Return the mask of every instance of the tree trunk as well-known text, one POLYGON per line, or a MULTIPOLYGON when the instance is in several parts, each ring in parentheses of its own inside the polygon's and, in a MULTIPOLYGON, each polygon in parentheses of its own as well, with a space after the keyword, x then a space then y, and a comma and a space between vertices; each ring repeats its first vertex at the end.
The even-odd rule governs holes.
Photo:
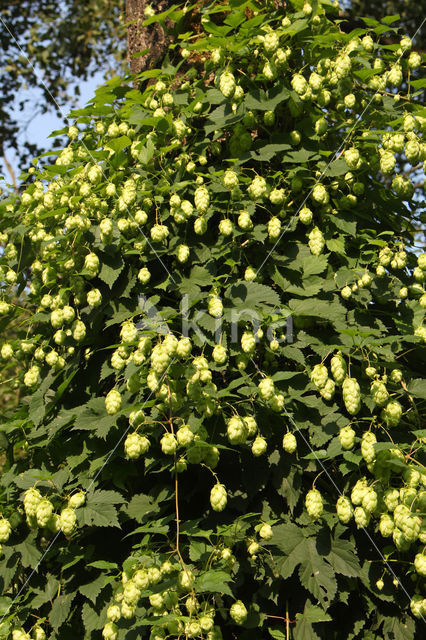
POLYGON ((148 3, 147 0, 126 0, 126 23, 130 23, 127 28, 127 57, 131 73, 137 74, 147 69, 155 67, 156 63, 163 58, 169 44, 169 40, 164 32, 163 28, 157 23, 152 24, 147 27, 141 26, 144 20, 145 8, 146 4, 151 4, 154 8, 156 12, 160 13, 168 9, 172 4, 172 0, 159 0, 148 3), (149 51, 143 55, 136 55, 145 50, 149 51))

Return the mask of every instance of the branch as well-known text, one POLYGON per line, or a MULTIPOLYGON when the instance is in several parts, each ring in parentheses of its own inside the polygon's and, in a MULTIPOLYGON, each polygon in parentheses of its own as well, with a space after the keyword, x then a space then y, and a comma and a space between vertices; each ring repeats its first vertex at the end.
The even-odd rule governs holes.
POLYGON ((15 192, 18 193, 18 188, 15 173, 5 154, 3 154, 3 161, 8 172, 9 172, 11 179, 12 184, 15 192))
POLYGON ((422 163, 421 162, 415 166, 412 167, 403 173, 404 176, 406 177, 415 171, 421 168, 422 167, 422 163))

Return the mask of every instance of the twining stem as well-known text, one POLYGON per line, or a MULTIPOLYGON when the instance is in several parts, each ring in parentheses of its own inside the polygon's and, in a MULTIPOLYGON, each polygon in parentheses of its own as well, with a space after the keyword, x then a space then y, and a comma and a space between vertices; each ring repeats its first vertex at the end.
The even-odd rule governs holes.
POLYGON ((176 467, 176 454, 175 456, 175 502, 176 524, 176 551, 180 557, 179 543, 180 529, 179 507, 178 492, 178 475, 176 467))

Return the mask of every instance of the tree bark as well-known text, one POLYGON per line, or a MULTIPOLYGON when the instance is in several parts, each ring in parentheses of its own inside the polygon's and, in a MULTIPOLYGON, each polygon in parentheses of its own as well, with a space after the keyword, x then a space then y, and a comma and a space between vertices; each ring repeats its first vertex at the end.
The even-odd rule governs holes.
POLYGON ((126 0, 126 23, 130 23, 127 27, 127 57, 131 73, 136 74, 148 69, 153 68, 159 60, 163 58, 169 44, 169 40, 163 29, 157 22, 144 28, 142 24, 145 18, 145 7, 147 3, 153 6, 156 12, 160 13, 168 9, 172 4, 172 0, 155 0, 150 3, 145 0, 126 0), (147 54, 134 56, 145 50, 148 50, 147 54))

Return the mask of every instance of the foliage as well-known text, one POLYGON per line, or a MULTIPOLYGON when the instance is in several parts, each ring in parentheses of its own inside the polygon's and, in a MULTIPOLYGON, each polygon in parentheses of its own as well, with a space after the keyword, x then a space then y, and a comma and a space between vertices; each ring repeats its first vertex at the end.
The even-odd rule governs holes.
POLYGON ((420 50, 424 50, 425 46, 425 33, 424 12, 421 5, 413 0, 388 0, 385 2, 377 2, 374 0, 351 0, 350 3, 344 3, 346 11, 355 16, 375 18, 379 20, 387 16, 400 15, 400 20, 399 25, 404 32, 412 37, 415 35, 415 46, 420 50))
MULTIPOLYGON (((29 1, 23 0, 19 2, 0 2, 1 34, 1 50, 0 65, 2 69, 0 99, 0 147, 6 155, 11 148, 16 149, 23 167, 33 155, 41 152, 33 141, 21 136, 24 124, 21 114, 31 104, 31 113, 37 110, 41 113, 57 110, 66 102, 79 95, 80 83, 95 75, 101 69, 107 75, 119 69, 125 58, 125 25, 123 17, 125 3, 119 3, 114 0, 65 0, 59 4, 46 0, 29 1)), ((400 25, 405 33, 412 36, 421 24, 423 12, 421 3, 404 0, 395 0, 391 2, 365 2, 361 0, 353 0, 342 3, 339 17, 343 17, 343 26, 353 24, 347 21, 360 16, 367 16, 377 20, 397 14, 401 16, 400 25)), ((413 45, 420 50, 424 50, 424 26, 417 34, 413 45)))
MULTIPOLYGON (((369 30, 343 34, 323 12, 333 12, 331 3, 298 4, 287 14, 271 3, 231 0, 202 7, 200 31, 181 33, 179 62, 141 73, 141 92, 116 78, 103 86, 68 131, 69 145, 26 175, 27 187, 19 198, 2 203, 2 330, 12 323, 23 335, 0 348, 5 368, 18 361, 17 381, 24 394, 17 409, 2 416, 0 435, 8 459, 1 479, 2 617, 0 632, 4 638, 143 638, 271 638, 300 640, 322 638, 420 639, 424 621, 425 469, 424 465, 426 256, 413 253, 415 208, 410 177, 394 176, 396 155, 412 165, 426 158, 420 138, 426 122, 425 108, 414 98, 422 83, 414 74, 420 63, 404 39, 398 48, 376 44, 384 25, 369 20, 369 30), (11 302, 25 290, 28 294, 24 311, 11 302), (25 455, 16 456, 16 445, 25 442, 25 455), (393 177, 389 187, 383 186, 383 175, 393 177)), ((179 30, 189 9, 175 7, 146 21, 171 19, 179 30)))

